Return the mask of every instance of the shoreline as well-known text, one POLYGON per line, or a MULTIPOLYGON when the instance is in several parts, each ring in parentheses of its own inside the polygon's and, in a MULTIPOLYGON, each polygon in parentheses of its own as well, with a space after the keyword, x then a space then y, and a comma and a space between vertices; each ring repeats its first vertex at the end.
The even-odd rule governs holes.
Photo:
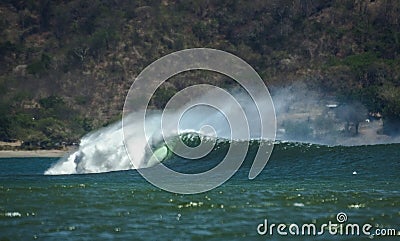
POLYGON ((62 157, 66 154, 70 152, 72 150, 58 150, 54 149, 52 150, 4 150, 0 151, 0 159, 3 158, 25 158, 44 157, 42 158, 48 157, 52 158, 51 157, 55 158, 58 157, 62 157))

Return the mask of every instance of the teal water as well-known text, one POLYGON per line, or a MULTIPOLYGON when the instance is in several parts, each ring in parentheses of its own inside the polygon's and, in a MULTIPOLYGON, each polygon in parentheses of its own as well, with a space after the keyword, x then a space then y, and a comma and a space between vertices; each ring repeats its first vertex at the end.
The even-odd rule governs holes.
MULTIPOLYGON (((193 195, 179 195, 162 191, 148 183, 135 170, 97 174, 56 176, 46 176, 42 174, 58 159, 50 158, 16 158, 0 159, 0 240, 202 240, 286 240, 290 238, 275 234, 262 236, 257 233, 257 226, 266 219, 271 223, 299 224, 312 223, 319 225, 331 221, 336 223, 336 216, 340 211, 347 214, 349 223, 369 223, 374 226, 372 230, 379 228, 392 228, 400 231, 400 144, 352 147, 330 147, 293 143, 282 143, 276 145, 271 158, 261 175, 254 180, 247 180, 249 165, 249 159, 233 178, 221 186, 209 192, 193 195)), ((382 239, 376 236, 330 235, 326 233, 322 236, 290 236, 295 240, 357 240, 382 239)), ((176 158, 166 164, 178 170, 202 168, 215 165, 215 160, 207 160, 192 162, 176 158)), ((399 240, 399 236, 388 236, 382 240, 399 240)))

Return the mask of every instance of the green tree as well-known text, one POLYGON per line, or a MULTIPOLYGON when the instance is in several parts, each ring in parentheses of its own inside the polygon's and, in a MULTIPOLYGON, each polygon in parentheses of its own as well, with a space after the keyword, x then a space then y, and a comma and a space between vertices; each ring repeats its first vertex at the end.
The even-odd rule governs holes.
POLYGON ((10 138, 11 137, 9 131, 9 130, 11 126, 11 121, 9 115, 9 106, 5 103, 0 103, 0 140, 5 140, 10 138))
POLYGON ((51 15, 52 17, 52 11, 51 7, 52 1, 50 0, 40 0, 39 3, 39 11, 40 23, 40 27, 42 31, 47 31, 50 25, 51 15))

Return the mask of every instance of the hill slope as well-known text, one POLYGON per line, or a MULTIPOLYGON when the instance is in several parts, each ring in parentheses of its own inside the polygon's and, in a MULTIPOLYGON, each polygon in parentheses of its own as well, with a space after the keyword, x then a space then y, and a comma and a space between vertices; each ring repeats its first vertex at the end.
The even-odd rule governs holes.
MULTIPOLYGON (((76 142, 84 133, 117 119, 120 115, 126 93, 134 78, 145 66, 166 54, 186 48, 199 47, 209 47, 224 50, 240 56, 255 68, 272 89, 301 81, 329 96, 333 95, 342 100, 362 102, 372 112, 382 112, 386 129, 399 130, 400 104, 400 2, 387 0, 366 1, 350 0, 342 1, 312 0, 256 1, 248 2, 243 0, 227 1, 134 1, 122 0, 106 1, 60 0, 20 1, 6 0, 0 3, 0 12, 2 16, 0 23, 0 140, 17 139, 36 145, 39 141, 42 147, 52 147, 58 142, 76 142)), ((166 99, 176 91, 202 78, 208 78, 208 82, 223 85, 225 80, 199 75, 194 75, 189 78, 177 78, 161 88, 152 103, 155 108, 162 106, 166 99)))

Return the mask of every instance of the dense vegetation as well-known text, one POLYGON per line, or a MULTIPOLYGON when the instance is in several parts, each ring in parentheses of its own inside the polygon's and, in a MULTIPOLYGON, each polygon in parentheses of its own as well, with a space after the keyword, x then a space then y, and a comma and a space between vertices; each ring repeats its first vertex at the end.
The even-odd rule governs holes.
MULTIPOLYGON (((134 78, 146 65, 168 53, 190 47, 211 47, 234 53, 249 62, 260 74, 270 87, 286 85, 302 80, 311 88, 320 89, 324 94, 338 96, 341 100, 362 102, 371 112, 379 112, 383 114, 385 129, 399 131, 400 107, 400 2, 393 0, 345 0, 341 1, 325 0, 294 0, 248 1, 242 0, 204 1, 164 0, 160 1, 98 0, 89 1, 39 0, 3 0, 0 4, 0 131, 0 140, 17 139, 30 143, 41 142, 42 146, 53 147, 55 142, 76 142, 84 133, 119 118, 125 95, 134 78)), ((162 103, 183 85, 181 79, 161 88, 153 102, 154 107, 162 107, 162 103)))

